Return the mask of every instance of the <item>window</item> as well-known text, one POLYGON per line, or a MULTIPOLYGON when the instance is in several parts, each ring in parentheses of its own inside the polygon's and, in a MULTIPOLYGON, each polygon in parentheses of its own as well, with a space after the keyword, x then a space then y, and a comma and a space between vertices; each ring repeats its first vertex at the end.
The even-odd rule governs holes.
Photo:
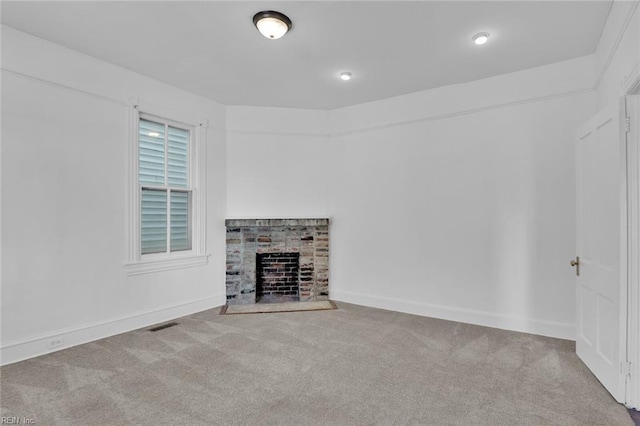
POLYGON ((138 144, 139 165, 138 170, 138 181, 141 193, 140 226, 141 254, 164 253, 188 250, 192 248, 191 204, 192 192, 190 180, 189 149, 192 130, 171 125, 167 123, 141 117, 139 121, 138 144))
POLYGON ((135 108, 131 119, 135 124, 132 131, 131 168, 131 191, 130 240, 129 261, 126 265, 129 275, 200 265, 207 263, 207 257, 204 253, 204 201, 202 196, 204 185, 203 173, 204 165, 203 145, 204 131, 202 127, 183 124, 162 118, 140 113, 135 108))

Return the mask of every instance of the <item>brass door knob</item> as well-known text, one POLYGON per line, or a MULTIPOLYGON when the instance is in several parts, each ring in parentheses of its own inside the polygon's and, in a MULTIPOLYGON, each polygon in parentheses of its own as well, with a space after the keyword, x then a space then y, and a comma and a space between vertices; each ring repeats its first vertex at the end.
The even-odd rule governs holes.
POLYGON ((571 264, 572 267, 576 267, 576 275, 579 276, 580 274, 580 259, 578 255, 575 260, 571 260, 570 264, 571 264))

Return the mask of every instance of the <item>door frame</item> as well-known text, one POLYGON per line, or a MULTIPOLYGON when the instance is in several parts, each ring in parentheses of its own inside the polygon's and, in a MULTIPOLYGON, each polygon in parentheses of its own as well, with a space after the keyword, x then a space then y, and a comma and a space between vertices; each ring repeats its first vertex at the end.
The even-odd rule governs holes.
POLYGON ((630 370, 626 382, 626 391, 625 406, 640 410, 640 130, 640 70, 636 66, 636 71, 629 76, 622 87, 624 117, 630 119, 630 128, 628 132, 623 128, 621 134, 626 145, 627 192, 626 197, 627 219, 626 235, 627 243, 627 290, 626 294, 627 304, 626 326, 627 330, 626 360, 630 365, 630 370))

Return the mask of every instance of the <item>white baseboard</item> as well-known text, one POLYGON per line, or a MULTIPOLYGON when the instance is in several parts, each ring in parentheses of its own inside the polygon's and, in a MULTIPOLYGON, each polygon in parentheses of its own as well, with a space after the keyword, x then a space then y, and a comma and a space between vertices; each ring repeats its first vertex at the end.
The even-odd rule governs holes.
POLYGON ((166 306, 150 311, 136 313, 128 316, 57 331, 39 336, 6 343, 0 349, 0 365, 5 365, 97 340, 118 334, 134 330, 213 308, 224 305, 226 301, 225 295, 217 295, 211 297, 190 301, 175 305, 166 306), (61 344, 53 348, 48 347, 52 340, 60 340, 61 344))
POLYGON ((423 316, 508 330, 570 340, 575 340, 575 325, 573 324, 539 320, 464 309, 444 306, 432 305, 423 303, 372 296, 358 293, 330 290, 330 296, 331 300, 339 301, 423 316))

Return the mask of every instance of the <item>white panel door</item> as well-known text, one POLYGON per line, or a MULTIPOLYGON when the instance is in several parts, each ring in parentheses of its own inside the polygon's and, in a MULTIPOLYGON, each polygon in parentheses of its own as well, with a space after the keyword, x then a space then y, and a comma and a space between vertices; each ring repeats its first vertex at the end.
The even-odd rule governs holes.
POLYGON ((626 192, 625 144, 621 142, 620 135, 621 122, 617 108, 611 108, 603 111, 582 126, 576 140, 577 168, 577 254, 579 261, 576 270, 579 274, 576 279, 577 295, 577 326, 576 353, 618 402, 624 402, 625 375, 621 368, 621 363, 626 357, 626 309, 621 302, 626 300, 622 292, 626 290, 626 281, 623 286, 623 256, 627 255, 623 243, 622 225, 626 223, 624 203, 626 192))

